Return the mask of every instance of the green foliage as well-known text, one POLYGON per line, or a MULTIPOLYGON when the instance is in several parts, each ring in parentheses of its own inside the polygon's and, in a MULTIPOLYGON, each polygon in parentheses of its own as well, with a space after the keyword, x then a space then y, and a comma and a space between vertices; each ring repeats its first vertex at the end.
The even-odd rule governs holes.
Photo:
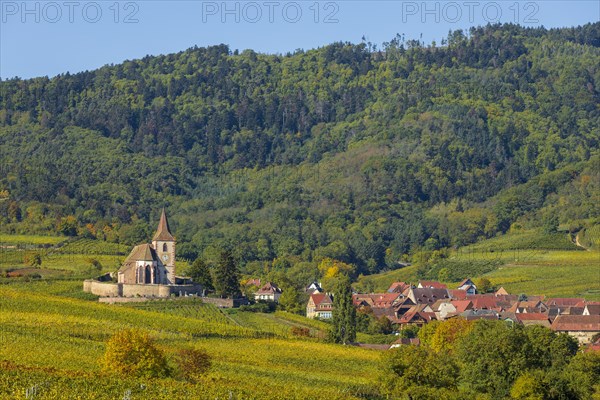
POLYGON ((236 262, 229 251, 222 251, 214 274, 214 284, 217 294, 223 297, 239 297, 241 293, 240 290, 240 284, 238 276, 238 270, 236 262))
POLYGON ((411 325, 407 326, 401 330, 400 329, 399 336, 402 338, 415 338, 418 336, 419 328, 417 325, 411 325))
POLYGON ((213 281, 211 273, 209 268, 207 264, 201 259, 197 258, 189 269, 188 272, 189 276, 193 279, 193 281, 202 285, 204 289, 209 291, 214 289, 213 281))
POLYGON ((475 322, 458 319, 449 320, 426 325, 418 331, 422 346, 403 346, 384 355, 382 362, 383 373, 380 378, 382 392, 391 398, 411 399, 415 398, 482 399, 505 399, 509 397, 515 399, 589 399, 595 393, 600 394, 600 386, 593 382, 600 370, 597 353, 578 353, 578 341, 565 334, 558 334, 542 326, 513 326, 501 321, 480 320, 475 322), (575 381, 579 381, 583 384, 577 389, 575 381))
POLYGON ((383 357, 382 391, 393 398, 399 398, 404 394, 410 398, 432 398, 427 396, 421 397, 423 392, 427 390, 431 395, 435 393, 435 389, 455 389, 457 383, 459 370, 455 360, 445 354, 438 354, 424 346, 407 345, 388 351, 383 357))
POLYGON ((262 300, 250 305, 243 305, 239 307, 239 310, 245 312, 269 313, 274 313, 277 308, 275 302, 262 300))
POLYGON ((356 310, 352 301, 352 291, 349 278, 343 275, 338 278, 336 286, 333 293, 333 305, 332 320, 330 334, 330 340, 336 343, 347 344, 353 342, 356 338, 356 310))
POLYGON ((549 214, 544 218, 543 223, 543 229, 544 233, 548 234, 552 234, 557 232, 558 231, 559 221, 558 216, 554 214, 549 214))
POLYGON ((281 309, 290 313, 298 314, 303 315, 306 309, 307 297, 299 290, 292 286, 282 286, 283 291, 279 299, 279 305, 281 309))
POLYGON ((105 371, 118 374, 123 376, 146 377, 150 378, 165 377, 170 374, 166 359, 161 350, 157 348, 153 340, 149 337, 147 333, 140 331, 128 329, 118 332, 111 337, 107 343, 105 353, 101 363, 105 371))
POLYGON ((494 288, 491 282, 488 278, 484 277, 480 277, 482 278, 477 279, 475 283, 478 291, 481 293, 488 293, 494 290, 494 288))

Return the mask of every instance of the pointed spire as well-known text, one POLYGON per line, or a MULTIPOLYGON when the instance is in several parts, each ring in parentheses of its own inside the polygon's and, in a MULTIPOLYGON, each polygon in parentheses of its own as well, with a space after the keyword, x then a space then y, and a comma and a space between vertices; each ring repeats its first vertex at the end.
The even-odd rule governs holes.
POLYGON ((163 207, 158 227, 156 232, 152 240, 154 241, 158 240, 165 241, 175 241, 175 240, 170 231, 167 218, 164 207, 163 207))

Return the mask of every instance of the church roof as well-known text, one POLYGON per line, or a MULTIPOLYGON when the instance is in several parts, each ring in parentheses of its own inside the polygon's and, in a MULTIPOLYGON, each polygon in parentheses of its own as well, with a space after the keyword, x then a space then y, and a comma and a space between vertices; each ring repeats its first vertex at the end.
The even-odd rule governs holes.
POLYGON ((156 232, 153 237, 153 241, 159 240, 164 241, 175 241, 175 240, 170 231, 168 222, 166 214, 163 207, 158 227, 156 232))
POLYGON ((142 244, 134 247, 134 248, 128 257, 126 261, 153 261, 158 260, 155 250, 152 248, 150 244, 142 244))
POLYGON ((134 247, 131 252, 126 259, 123 264, 119 271, 123 272, 136 264, 136 261, 157 261, 158 257, 155 251, 150 244, 142 244, 134 247))

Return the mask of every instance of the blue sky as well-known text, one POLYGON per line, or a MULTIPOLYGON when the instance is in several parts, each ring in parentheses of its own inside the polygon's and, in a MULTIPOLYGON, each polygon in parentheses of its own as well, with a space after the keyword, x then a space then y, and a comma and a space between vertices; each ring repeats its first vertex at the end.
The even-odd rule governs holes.
POLYGON ((111 0, 81 1, 77 0, 33 1, 28 2, 0 0, 0 77, 4 79, 16 76, 27 78, 38 76, 54 76, 68 71, 72 73, 145 56, 179 52, 195 45, 202 46, 225 43, 233 50, 251 48, 259 52, 278 53, 318 47, 336 41, 360 42, 362 37, 378 45, 393 38, 397 32, 408 38, 421 39, 428 43, 446 36, 449 30, 462 29, 491 22, 512 22, 527 26, 543 25, 547 27, 573 26, 600 20, 600 2, 594 0, 552 1, 343 1, 289 1, 285 0, 233 1, 117 1, 111 0))

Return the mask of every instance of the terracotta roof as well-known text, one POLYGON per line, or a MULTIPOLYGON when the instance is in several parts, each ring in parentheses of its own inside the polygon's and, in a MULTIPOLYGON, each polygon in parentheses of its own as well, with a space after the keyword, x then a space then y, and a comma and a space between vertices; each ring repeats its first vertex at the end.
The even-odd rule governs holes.
POLYGON ((461 313, 471 308, 472 304, 470 300, 453 300, 452 299, 451 304, 455 306, 457 312, 461 313))
POLYGON ((458 289, 450 289, 449 292, 453 300, 454 299, 459 300, 463 300, 467 299, 467 294, 466 290, 458 289))
POLYGON ((157 240, 166 241, 175 241, 175 239, 172 235, 170 231, 168 222, 166 214, 163 207, 158 227, 156 232, 153 237, 153 241, 157 240))
POLYGON ((405 324, 417 321, 428 322, 432 320, 436 320, 435 313, 429 312, 408 312, 399 319, 399 323, 405 324))
POLYGON ((390 307, 396 303, 401 297, 401 293, 374 293, 370 294, 353 294, 352 298, 355 305, 365 304, 370 306, 373 308, 385 308, 390 307))
POLYGON ((393 293, 398 292, 396 293, 401 293, 409 287, 410 285, 404 282, 395 282, 391 284, 387 291, 389 293, 393 293))
POLYGON ((546 301, 547 306, 555 305, 560 306, 575 306, 579 303, 584 301, 584 299, 580 298, 551 298, 546 301))
POLYGON ((600 332, 600 315, 592 315, 588 316, 580 315, 558 315, 552 324, 552 329, 556 331, 577 331, 600 332))
POLYGON ((493 309, 498 308, 497 300, 495 296, 490 294, 485 295, 483 294, 476 295, 467 295, 467 299, 471 301, 473 305, 473 308, 478 309, 493 309))
POLYGON ((443 289, 447 289, 447 286, 437 281, 426 281, 423 280, 418 282, 418 284, 423 288, 443 289))
POLYGON ((333 304, 333 302, 330 296, 325 293, 314 293, 310 295, 310 297, 313 301, 315 305, 315 307, 324 306, 329 306, 333 304))
POLYGON ((536 320, 537 321, 548 321, 548 315, 543 313, 518 313, 520 314, 516 314, 516 318, 520 321, 526 321, 524 320, 532 321, 536 320))

